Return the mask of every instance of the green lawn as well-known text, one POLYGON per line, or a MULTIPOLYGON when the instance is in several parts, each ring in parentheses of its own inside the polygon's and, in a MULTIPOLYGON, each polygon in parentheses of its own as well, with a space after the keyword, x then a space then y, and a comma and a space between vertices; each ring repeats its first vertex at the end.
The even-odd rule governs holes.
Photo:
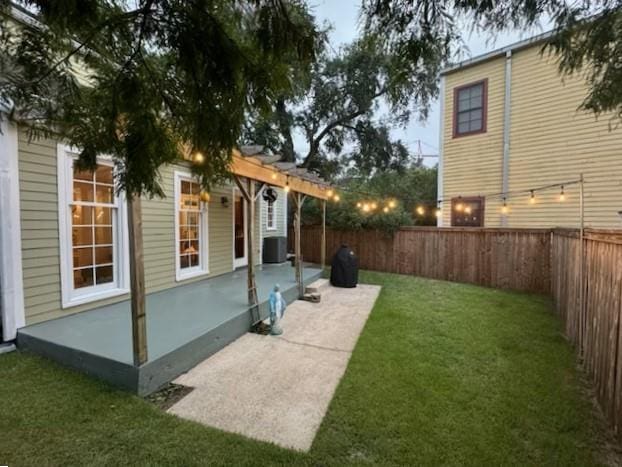
POLYGON ((178 465, 217 464, 257 465, 290 463, 320 465, 353 463, 443 465, 596 465, 607 460, 603 444, 603 426, 597 417, 576 372, 573 352, 561 335, 559 323, 547 298, 402 276, 364 272, 361 281, 384 286, 309 454, 302 454, 211 429, 167 415, 145 401, 35 357, 18 353, 0 355, 0 465, 155 464, 178 465))

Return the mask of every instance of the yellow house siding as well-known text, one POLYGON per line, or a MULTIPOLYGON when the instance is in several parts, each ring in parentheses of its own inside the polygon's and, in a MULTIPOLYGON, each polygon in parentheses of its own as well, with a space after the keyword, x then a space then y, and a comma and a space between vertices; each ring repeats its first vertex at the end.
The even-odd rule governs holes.
MULTIPOLYGON (((508 172, 508 191, 512 192, 577 179, 582 172, 585 178, 585 200, 586 226, 608 228, 622 226, 617 212, 622 208, 622 128, 611 127, 610 114, 596 118, 592 113, 578 110, 587 93, 587 87, 582 77, 563 77, 559 75, 555 58, 540 54, 540 44, 514 51, 512 59, 510 141, 508 172)), ((459 193, 463 196, 502 192, 504 56, 495 59, 451 72, 445 76, 443 150, 443 198, 448 200, 459 193), (452 139, 453 90, 456 86, 485 78, 489 78, 488 113, 488 133, 452 139), (494 81, 498 82, 497 93, 493 96, 494 81)), ((509 197, 508 202, 510 210, 507 225, 511 227, 575 227, 579 225, 579 194, 577 185, 565 186, 566 202, 559 203, 559 188, 538 194, 536 205, 529 204, 529 194, 509 197)), ((497 227, 501 225, 500 209, 502 200, 489 198, 486 202, 486 227, 497 227)), ((444 225, 450 225, 450 207, 448 202, 443 211, 444 225)))
MULTIPOLYGON (((443 206, 443 225, 450 225, 451 206, 450 199, 459 196, 474 196, 490 190, 501 191, 502 180, 503 112, 505 79, 504 58, 499 58, 478 66, 467 69, 462 72, 449 74, 445 78, 443 128, 443 174, 444 180, 442 197, 445 202, 443 206), (481 80, 488 79, 487 114, 487 132, 453 138, 454 88, 481 80)), ((486 212, 485 222, 487 226, 497 224, 499 220, 497 214, 486 212)))
MULTIPOLYGON (((518 52, 513 56, 512 83, 512 115, 510 139, 509 190, 522 190, 553 183, 577 179, 582 172, 585 178, 585 221, 587 226, 598 227, 622 226, 617 213, 622 207, 622 128, 610 129, 610 116, 604 115, 597 119, 592 112, 577 110, 587 94, 587 86, 581 77, 560 77, 555 58, 540 54, 540 47, 532 47, 518 52)), ((513 200, 508 225, 515 227, 549 227, 560 226, 575 227, 579 225, 579 197, 578 186, 564 187, 568 200, 562 203, 558 201, 559 191, 555 190, 542 194, 535 205, 530 205, 523 199, 513 200)))
MULTIPOLYGON (((127 295, 96 301, 83 305, 62 309, 61 298, 60 249, 59 243, 57 169, 57 141, 50 139, 38 139, 30 141, 26 132, 22 127, 19 134, 18 150, 19 156, 20 212, 21 216, 23 271, 26 323, 31 324, 83 311, 127 299, 127 295)), ((180 166, 169 166, 161 169, 162 185, 167 197, 163 199, 143 199, 143 230, 146 291, 153 292, 232 271, 233 251, 232 186, 219 187, 213 191, 208 210, 209 275, 179 282, 175 281, 174 198, 174 170, 185 170, 180 166), (229 205, 225 208, 221 202, 221 196, 229 197, 229 205)), ((259 240, 259 222, 255 229, 259 240)))

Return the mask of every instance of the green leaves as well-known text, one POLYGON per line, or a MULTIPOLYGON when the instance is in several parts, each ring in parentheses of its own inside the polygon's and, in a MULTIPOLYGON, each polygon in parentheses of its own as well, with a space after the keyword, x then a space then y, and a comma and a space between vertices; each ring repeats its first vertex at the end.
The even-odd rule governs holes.
MULTIPOLYGON (((438 71, 464 49, 462 35, 465 24, 490 34, 509 29, 528 30, 539 25, 539 20, 552 20, 555 26, 555 34, 547 40, 543 50, 557 55, 561 74, 576 74, 586 79, 590 90, 581 108, 598 113, 611 112, 618 123, 622 117, 622 57, 622 0, 611 0, 571 2, 552 0, 455 1, 451 0, 363 0, 363 13, 367 32, 378 36, 388 54, 393 57, 394 79, 398 89, 409 89, 416 94, 421 88, 415 83, 424 83, 433 76, 429 71, 434 68, 438 71)), ((424 101, 429 94, 422 93, 420 98, 424 101)), ((393 99, 400 99, 398 94, 393 99)))
POLYGON ((29 125, 34 134, 52 134, 82 149, 79 163, 85 167, 93 166, 97 154, 110 154, 116 162, 119 188, 133 195, 162 196, 158 168, 181 158, 187 150, 204 154, 204 162, 193 165, 193 170, 207 189, 227 178, 232 147, 236 146, 247 114, 269 110, 278 96, 291 93, 298 70, 308 68, 314 60, 318 35, 305 3, 294 0, 249 0, 238 2, 222 0, 142 0, 134 3, 121 0, 31 0, 24 2, 38 12, 45 26, 16 28, 5 23, 1 35, 0 70, 17 70, 0 78, 0 99, 13 104, 16 118, 29 125))

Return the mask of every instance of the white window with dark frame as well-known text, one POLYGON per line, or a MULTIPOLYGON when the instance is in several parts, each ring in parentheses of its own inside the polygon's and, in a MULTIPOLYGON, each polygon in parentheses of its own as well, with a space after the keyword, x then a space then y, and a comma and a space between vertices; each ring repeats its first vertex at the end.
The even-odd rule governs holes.
POLYGON ((114 166, 110 158, 98 158, 96 169, 92 171, 81 170, 76 167, 77 151, 59 144, 58 153, 59 222, 61 265, 62 303, 64 308, 129 293, 129 278, 126 206, 123 198, 116 193, 114 181, 114 166))
POLYGON ((458 87, 454 91, 454 119, 453 136, 456 137, 486 132, 487 116, 487 80, 483 80, 478 82, 458 87))
POLYGON ((199 182, 188 173, 182 172, 175 172, 175 228, 176 250, 176 280, 179 281, 202 275, 208 274, 208 244, 207 205, 201 201, 201 188, 199 182))
POLYGON ((276 217, 276 202, 271 200, 266 200, 266 230, 277 230, 276 217))

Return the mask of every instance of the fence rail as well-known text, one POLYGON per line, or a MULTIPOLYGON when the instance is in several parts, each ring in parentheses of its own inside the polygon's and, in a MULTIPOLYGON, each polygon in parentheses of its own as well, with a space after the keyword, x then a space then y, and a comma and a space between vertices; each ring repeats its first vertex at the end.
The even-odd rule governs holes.
MULTIPOLYGON (((620 437, 622 429, 622 230, 585 230, 582 248, 578 229, 501 229, 412 227, 400 229, 393 235, 375 231, 339 231, 327 229, 326 236, 327 261, 342 243, 348 244, 358 255, 360 268, 529 292, 551 295, 557 312, 564 324, 565 333, 577 350, 586 372, 594 385, 596 396, 605 416, 620 437)), ((321 242, 321 227, 307 226, 301 230, 302 257, 305 261, 320 262, 321 242)))

